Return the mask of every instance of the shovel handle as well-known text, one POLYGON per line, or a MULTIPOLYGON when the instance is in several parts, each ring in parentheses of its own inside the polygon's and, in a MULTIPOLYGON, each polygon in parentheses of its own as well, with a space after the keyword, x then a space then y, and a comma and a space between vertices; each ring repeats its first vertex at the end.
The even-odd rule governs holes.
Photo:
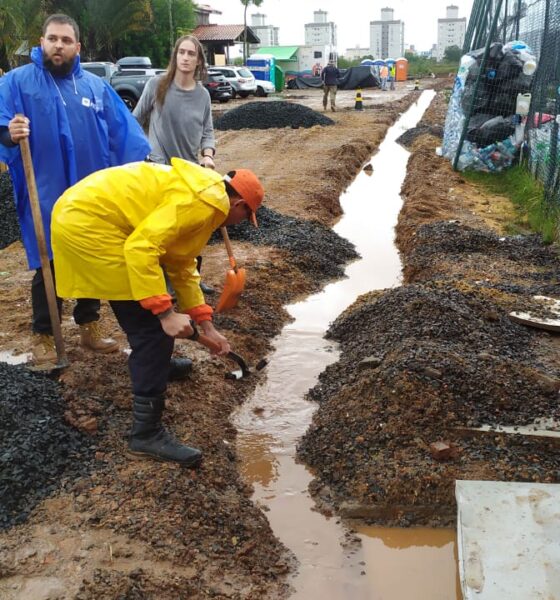
POLYGON ((191 321, 191 326, 193 329, 193 334, 186 339, 198 342, 206 347, 213 352, 219 352, 221 348, 219 344, 215 342, 199 331, 194 322, 195 321, 191 321))
MULTIPOLYGON (((212 351, 218 353, 221 346, 200 332, 192 320, 191 325, 193 329, 193 334, 187 338, 193 341, 196 341, 203 345, 212 351)), ((235 362, 240 367, 243 377, 247 376, 250 372, 246 362, 241 356, 234 352, 231 351, 227 353, 226 357, 235 362)))
MULTIPOLYGON (((49 312, 59 367, 67 364, 67 358, 61 328, 54 282, 49 259, 44 229, 31 154, 29 140, 26 136, 19 143, 21 152, 31 209, 35 233, 37 241, 49 312)), ((16 115, 22 117, 25 115, 16 115)))
POLYGON ((226 226, 222 226, 220 229, 225 244, 229 259, 230 264, 233 270, 237 273, 237 267, 235 259, 233 254, 233 250, 226 226))

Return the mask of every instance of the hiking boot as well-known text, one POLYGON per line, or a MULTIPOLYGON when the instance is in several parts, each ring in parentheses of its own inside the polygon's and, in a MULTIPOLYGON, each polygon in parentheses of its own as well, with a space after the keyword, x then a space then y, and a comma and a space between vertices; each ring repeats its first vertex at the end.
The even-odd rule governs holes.
POLYGON ((337 111, 336 110, 335 106, 331 106, 331 111, 333 112, 337 111))
POLYGON ((200 287, 201 291, 205 294, 210 294, 210 295, 215 293, 215 289, 208 285, 203 282, 200 282, 200 287))
POLYGON ((202 453, 197 449, 179 443, 161 424, 161 416, 163 412, 165 402, 163 396, 146 397, 134 396, 133 407, 133 424, 129 439, 129 450, 132 455, 149 457, 162 461, 176 462, 186 467, 195 467, 199 465, 202 459, 202 453))
POLYGON ((193 366, 193 361, 188 358, 184 358, 174 357, 171 358, 169 375, 167 380, 170 382, 182 380, 188 377, 192 374, 193 366))
POLYGON ((43 365, 47 367, 50 367, 57 364, 57 355, 54 338, 53 336, 48 334, 34 333, 33 336, 33 340, 32 355, 33 365, 39 367, 43 365))
POLYGON ((94 352, 104 354, 114 352, 120 349, 116 340, 109 337, 103 337, 103 335, 98 321, 93 321, 89 323, 80 325, 80 343, 83 347, 93 351, 94 352))

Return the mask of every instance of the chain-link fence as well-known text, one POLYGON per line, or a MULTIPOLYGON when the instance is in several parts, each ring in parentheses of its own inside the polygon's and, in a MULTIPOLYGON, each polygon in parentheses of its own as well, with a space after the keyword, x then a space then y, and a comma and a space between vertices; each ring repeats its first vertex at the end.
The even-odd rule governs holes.
POLYGON ((465 38, 464 53, 449 105, 442 153, 451 160, 457 170, 470 169, 489 171, 498 171, 520 159, 544 185, 546 198, 560 200, 559 179, 559 148, 558 144, 560 101, 560 0, 475 0, 465 38))

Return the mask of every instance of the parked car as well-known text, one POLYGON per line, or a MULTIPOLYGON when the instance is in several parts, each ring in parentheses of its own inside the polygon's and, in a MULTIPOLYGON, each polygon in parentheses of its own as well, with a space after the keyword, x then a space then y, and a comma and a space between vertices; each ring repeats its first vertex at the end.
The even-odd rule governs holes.
POLYGON ((232 98, 234 98, 238 95, 243 98, 247 97, 251 94, 256 94, 257 90, 257 83, 253 75, 247 67, 231 66, 211 66, 210 70, 220 72, 231 85, 233 92, 232 98))
POLYGON ((219 71, 208 70, 207 79, 203 84, 210 94, 211 100, 216 100, 222 103, 229 101, 233 96, 233 89, 231 85, 219 71))
MULTIPOLYGON (((122 65, 109 62, 86 62, 80 63, 83 69, 96 75, 106 80, 117 93, 132 112, 137 103, 148 80, 156 75, 165 71, 164 69, 160 69, 152 68, 151 63, 140 63, 132 61, 127 65, 122 65)), ((128 57, 135 60, 138 57, 128 57)))
POLYGON ((256 96, 263 97, 276 92, 275 86, 273 83, 267 80, 262 80, 256 79, 257 88, 256 92, 256 96))

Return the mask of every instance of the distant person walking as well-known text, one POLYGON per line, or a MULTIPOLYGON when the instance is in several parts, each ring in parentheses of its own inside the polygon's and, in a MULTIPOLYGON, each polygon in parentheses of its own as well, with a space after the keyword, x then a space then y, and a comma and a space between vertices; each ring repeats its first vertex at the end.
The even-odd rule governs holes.
POLYGON ((328 99, 330 94, 330 104, 332 112, 336 111, 336 98, 338 79, 340 76, 340 71, 335 65, 334 60, 329 60, 328 65, 322 70, 321 77, 323 84, 323 107, 325 111, 327 109, 328 99))
POLYGON ((389 73, 389 69, 386 65, 382 65, 380 69, 381 86, 381 90, 386 91, 387 91, 387 81, 389 73))

